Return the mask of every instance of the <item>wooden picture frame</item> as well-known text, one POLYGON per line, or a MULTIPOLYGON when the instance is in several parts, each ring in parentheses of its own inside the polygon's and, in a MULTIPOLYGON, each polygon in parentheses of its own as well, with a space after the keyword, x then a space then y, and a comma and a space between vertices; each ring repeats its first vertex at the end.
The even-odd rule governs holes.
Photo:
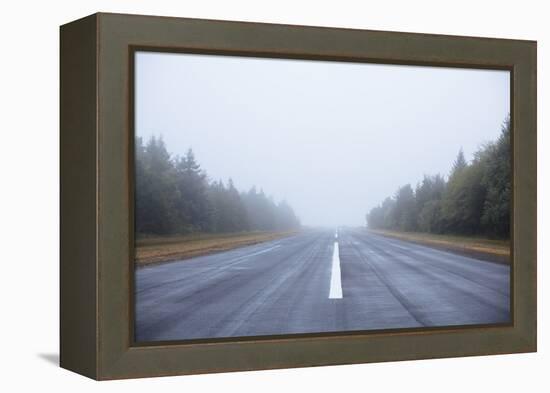
POLYGON ((61 337, 60 362, 62 367, 97 380, 234 371, 512 353, 536 351, 537 325, 536 288, 536 197, 537 193, 536 140, 536 42, 531 41, 359 30, 99 13, 61 26, 61 87, 61 208, 60 315, 61 337), (137 345, 133 341, 133 115, 133 52, 139 48, 153 48, 158 51, 373 63, 499 69, 511 70, 511 112, 513 161, 512 256, 512 324, 504 326, 481 326, 366 332, 355 334, 322 334, 259 338, 137 345))

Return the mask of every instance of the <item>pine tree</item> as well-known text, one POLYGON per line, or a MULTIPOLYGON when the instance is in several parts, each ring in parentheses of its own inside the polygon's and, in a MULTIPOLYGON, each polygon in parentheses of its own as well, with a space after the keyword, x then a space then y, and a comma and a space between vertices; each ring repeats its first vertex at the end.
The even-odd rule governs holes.
POLYGON ((211 182, 197 160, 193 150, 189 149, 183 157, 172 158, 161 137, 152 136, 145 146, 141 138, 136 138, 135 151, 135 230, 138 236, 147 235, 170 235, 194 232, 232 232, 254 230, 264 230, 268 231, 280 229, 297 228, 300 224, 291 207, 285 201, 277 204, 262 191, 258 192, 253 188, 247 193, 240 193, 230 178, 225 186, 222 180, 211 182))
POLYGON ((471 163, 467 163, 462 149, 460 149, 453 164, 447 183, 441 175, 425 176, 413 193, 409 186, 400 187, 393 198, 386 198, 382 204, 371 209, 366 218, 369 227, 374 228, 401 230, 410 230, 416 221, 416 230, 427 232, 459 234, 481 234, 506 238, 510 238, 511 175, 510 117, 503 122, 500 138, 495 142, 484 145, 475 154, 471 163), (414 205, 410 203, 411 199, 415 201, 414 205))
POLYGON ((487 147, 486 164, 487 168, 482 181, 487 189, 487 195, 484 205, 483 214, 481 218, 481 222, 486 232, 494 236, 508 238, 510 234, 511 192, 511 155, 510 132, 510 119, 508 117, 503 124, 500 137, 496 143, 487 147))
POLYGON ((415 196, 417 212, 417 217, 418 229, 425 232, 437 233, 442 230, 441 223, 441 200, 445 191, 446 183, 442 176, 438 174, 434 176, 424 176, 423 181, 417 187, 415 191, 415 196))
POLYGON ((185 232, 198 231, 205 231, 209 230, 212 224, 212 207, 208 195, 208 188, 209 186, 206 173, 203 172, 200 166, 197 162, 192 149, 189 149, 183 158, 178 158, 176 162, 177 182, 179 193, 178 206, 180 215, 183 221, 180 226, 180 229, 185 232))
POLYGON ((414 192, 410 184, 408 184, 399 188, 395 196, 395 205, 393 209, 393 220, 396 224, 398 229, 405 231, 414 231, 417 225, 416 218, 416 206, 414 192))
POLYGON ((141 233, 154 234, 170 234, 177 230, 177 217, 173 214, 178 197, 175 185, 175 176, 173 163, 162 138, 152 137, 144 147, 140 138, 136 138, 136 226, 141 233))
POLYGON ((467 167, 467 163, 464 156, 463 150, 461 147, 454 162, 451 171, 450 177, 455 176, 453 175, 457 174, 465 168, 467 167))

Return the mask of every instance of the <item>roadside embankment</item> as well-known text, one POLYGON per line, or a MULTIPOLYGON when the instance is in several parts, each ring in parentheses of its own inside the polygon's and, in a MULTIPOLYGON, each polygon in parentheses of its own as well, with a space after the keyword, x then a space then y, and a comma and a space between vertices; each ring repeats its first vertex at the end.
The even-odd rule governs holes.
POLYGON ((150 264, 172 261, 225 251, 241 247, 260 243, 286 237, 297 233, 297 231, 284 231, 280 232, 247 232, 212 234, 208 234, 200 233, 187 235, 166 237, 149 237, 136 240, 135 262, 138 267, 150 264))

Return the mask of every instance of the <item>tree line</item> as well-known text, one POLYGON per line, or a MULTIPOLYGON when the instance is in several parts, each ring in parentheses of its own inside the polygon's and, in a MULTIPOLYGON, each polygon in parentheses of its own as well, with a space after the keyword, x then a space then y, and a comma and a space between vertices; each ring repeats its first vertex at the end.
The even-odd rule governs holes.
POLYGON ((196 159, 193 152, 190 148, 185 155, 173 157, 167 150, 162 138, 153 136, 146 143, 140 138, 136 138, 135 149, 135 230, 138 236, 147 235, 167 235, 186 234, 196 232, 217 233, 228 232, 289 230, 300 227, 300 222, 290 205, 284 201, 277 203, 263 192, 254 187, 247 192, 239 192, 230 178, 225 184, 222 180, 211 181, 196 159))
POLYGON ((425 175, 422 181, 414 188, 409 184, 399 187, 394 196, 386 198, 380 205, 372 209, 366 216, 368 228, 406 231, 414 231, 443 234, 482 235, 491 237, 510 238, 511 184, 511 161, 510 120, 508 115, 501 128, 501 134, 496 141, 483 145, 474 155, 473 159, 469 164, 465 159, 461 148, 447 179, 440 175, 425 175))

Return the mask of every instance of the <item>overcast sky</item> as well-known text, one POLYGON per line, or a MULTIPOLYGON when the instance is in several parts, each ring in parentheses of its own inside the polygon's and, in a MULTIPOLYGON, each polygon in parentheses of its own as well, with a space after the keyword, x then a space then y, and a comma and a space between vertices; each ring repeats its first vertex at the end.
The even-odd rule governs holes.
POLYGON ((274 59, 140 52, 136 57, 136 134, 146 140, 152 135, 162 135, 169 151, 175 155, 183 155, 188 148, 193 149, 199 162, 211 179, 232 179, 239 190, 247 190, 256 185, 277 200, 287 199, 305 225, 365 225, 365 212, 394 193, 398 186, 410 183, 414 186, 425 174, 448 173, 458 151, 462 147, 468 161, 481 144, 498 138, 501 125, 509 111, 509 72, 501 71, 274 59))

